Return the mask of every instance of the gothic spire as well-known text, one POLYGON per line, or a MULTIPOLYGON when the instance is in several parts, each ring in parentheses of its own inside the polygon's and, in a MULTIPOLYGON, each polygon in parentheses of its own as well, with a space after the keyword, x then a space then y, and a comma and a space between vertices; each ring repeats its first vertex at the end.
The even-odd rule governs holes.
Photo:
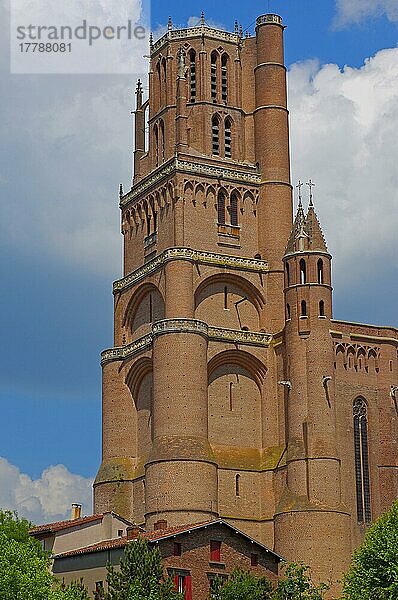
POLYGON ((302 202, 301 190, 304 184, 300 181, 297 186, 299 199, 297 214, 293 226, 286 250, 286 255, 302 251, 313 251, 328 252, 326 242, 317 216, 314 208, 312 188, 316 185, 310 180, 307 184, 310 189, 310 197, 307 215, 305 215, 302 202))

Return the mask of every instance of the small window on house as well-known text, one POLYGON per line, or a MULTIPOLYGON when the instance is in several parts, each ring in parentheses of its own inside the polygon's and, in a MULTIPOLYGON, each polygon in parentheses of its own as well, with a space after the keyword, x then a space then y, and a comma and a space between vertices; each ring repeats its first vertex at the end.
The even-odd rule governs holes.
POLYGON ((230 201, 230 216, 231 226, 233 226, 237 227, 238 225, 238 199, 236 195, 237 194, 232 194, 230 201))
POLYGON ((225 224, 225 196, 223 192, 220 192, 218 196, 217 206, 218 220, 218 224, 223 225, 225 224))
POLYGON ((301 259, 300 262, 300 283, 303 284, 301 285, 306 284, 307 280, 306 265, 306 261, 303 259, 301 259))
POLYGON ((290 304, 287 304, 286 308, 286 312, 287 320, 290 320, 291 318, 291 311, 290 304))
POLYGON ((239 497, 240 495, 240 476, 238 473, 235 477, 235 496, 239 497))
POLYGON ((254 567, 258 566, 258 554, 254 553, 251 553, 251 566, 254 567))
POLYGON ((123 530, 118 530, 118 537, 123 537, 123 532, 124 534, 123 530))
POLYGON ((221 560, 221 541, 211 540, 210 543, 210 561, 213 562, 220 562, 221 560))
POLYGON ((324 315, 325 317, 325 305, 323 300, 322 299, 319 303, 319 316, 323 317, 324 315))
POLYGON ((176 556, 181 556, 182 552, 182 548, 181 543, 175 542, 174 541, 173 550, 173 555, 176 556))
POLYGON ((230 158, 232 157, 232 122, 230 118, 225 119, 225 157, 230 158))
POLYGON ((195 103, 196 99, 196 54, 194 50, 191 50, 190 55, 189 53, 190 63, 190 101, 195 103))
POLYGON ((228 56, 229 55, 225 54, 222 56, 221 65, 221 71, 222 79, 221 83, 222 91, 222 98, 223 102, 227 103, 228 97, 228 56))
POLYGON ((217 70, 218 56, 217 52, 214 51, 211 55, 211 97, 214 103, 218 102, 217 101, 217 70))
POLYGON ((212 121, 212 146, 213 154, 215 155, 219 155, 220 153, 220 131, 219 120, 218 116, 214 115, 212 121))
POLYGON ((319 284, 323 284, 324 282, 324 273, 323 260, 321 259, 319 259, 317 264, 318 282, 319 284))
POLYGON ((307 317, 307 304, 305 300, 304 299, 301 303, 301 316, 303 317, 307 317))

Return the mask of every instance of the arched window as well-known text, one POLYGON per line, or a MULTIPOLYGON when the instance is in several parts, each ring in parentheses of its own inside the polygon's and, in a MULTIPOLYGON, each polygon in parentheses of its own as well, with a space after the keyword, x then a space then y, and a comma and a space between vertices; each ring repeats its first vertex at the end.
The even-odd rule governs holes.
POLYGON ((319 303, 319 316, 323 317, 324 315, 325 317, 325 305, 323 300, 322 299, 319 303))
POLYGON ((195 50, 191 50, 189 54, 190 66, 190 101, 195 103, 196 99, 196 54, 195 50))
POLYGON ((160 165, 159 164, 159 133, 158 126, 156 123, 154 126, 154 130, 155 150, 155 154, 156 166, 160 165))
POLYGON ((227 54, 223 54, 221 60, 221 81, 222 97, 222 101, 226 103, 227 103, 228 97, 228 56, 227 54))
POLYGON ((291 318, 291 309, 289 304, 287 304, 286 309, 286 314, 287 320, 290 320, 291 318))
POLYGON ((235 496, 239 497, 240 495, 240 477, 241 477, 238 473, 235 477, 235 496))
POLYGON ((220 132, 219 117, 215 114, 212 119, 212 145, 213 153, 214 155, 218 155, 220 154, 219 143, 220 132))
POLYGON ((301 316, 303 317, 307 317, 307 304, 305 300, 304 299, 301 303, 301 316))
POLYGON ((319 284, 323 284, 324 282, 323 259, 319 259, 317 264, 318 282, 319 284))
POLYGON ((231 226, 233 226, 237 227, 238 225, 238 199, 235 193, 234 192, 231 196, 230 203, 230 222, 231 226))
POLYGON ((230 158, 232 157, 232 122, 231 120, 228 116, 225 120, 225 157, 230 158))
POLYGON ((289 288, 290 284, 290 266, 288 262, 286 264, 286 271, 287 285, 289 288))
POLYGON ((218 102, 217 101, 217 79, 218 57, 218 53, 214 50, 211 55, 211 97, 214 103, 218 102))
POLYGON ((302 284, 306 284, 307 280, 306 265, 306 261, 303 259, 301 259, 300 262, 300 283, 302 284))
POLYGON ((226 221, 225 216, 225 196, 224 192, 220 191, 218 195, 217 206, 218 220, 218 224, 224 225, 226 221))
POLYGON ((160 162, 163 163, 165 159, 165 131, 164 124, 163 120, 160 120, 160 162))
POLYGON ((354 402, 353 406, 354 428, 355 471, 356 481, 357 511, 358 523, 371 523, 371 517, 370 485, 369 468, 368 445, 367 418, 367 406, 363 398, 358 397, 354 402))

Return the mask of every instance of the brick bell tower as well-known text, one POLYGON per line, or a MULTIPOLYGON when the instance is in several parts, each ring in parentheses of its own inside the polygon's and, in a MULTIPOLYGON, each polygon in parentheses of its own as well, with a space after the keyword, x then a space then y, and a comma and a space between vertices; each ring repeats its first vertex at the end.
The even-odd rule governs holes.
MULTIPOLYGON (((203 17, 196 27, 176 31, 170 20, 167 33, 150 48, 149 99, 145 101, 140 81, 136 93, 134 175, 132 190, 120 195, 124 244, 124 277, 114 284, 114 348, 103 352, 103 460, 93 487, 95 512, 112 510, 152 530, 157 521, 166 520, 170 525, 192 523, 222 517, 287 557, 312 563, 315 553, 325 553, 330 540, 319 540, 311 551, 318 531, 329 534, 331 525, 342 535, 333 552, 345 547, 336 489, 339 479, 333 433, 334 417, 327 397, 334 392, 328 379, 332 358, 323 346, 331 319, 330 261, 312 206, 306 218, 301 207, 289 242, 293 222, 286 79, 283 44, 283 21, 278 15, 268 14, 258 17, 255 37, 245 36, 237 24, 233 34, 209 27, 203 17), (300 263, 305 254, 308 281, 300 281, 300 263), (297 544, 303 542, 302 530, 310 538, 303 554, 297 544), (327 425, 317 426, 318 414, 323 416, 327 425), (307 351, 303 350, 302 337, 308 336, 307 351), (318 502, 324 504, 325 511, 317 511, 318 502)), ((340 570, 340 565, 331 572, 319 571, 326 578, 340 570)))

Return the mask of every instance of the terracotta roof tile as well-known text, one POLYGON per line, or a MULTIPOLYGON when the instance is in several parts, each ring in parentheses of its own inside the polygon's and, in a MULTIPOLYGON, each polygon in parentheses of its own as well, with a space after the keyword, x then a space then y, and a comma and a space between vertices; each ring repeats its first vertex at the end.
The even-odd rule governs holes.
POLYGON ((77 526, 82 525, 100 520, 104 517, 104 513, 93 515, 83 517, 78 519, 61 521, 41 525, 34 527, 30 530, 31 535, 35 536, 34 535, 42 533, 54 533, 66 529, 77 526))

